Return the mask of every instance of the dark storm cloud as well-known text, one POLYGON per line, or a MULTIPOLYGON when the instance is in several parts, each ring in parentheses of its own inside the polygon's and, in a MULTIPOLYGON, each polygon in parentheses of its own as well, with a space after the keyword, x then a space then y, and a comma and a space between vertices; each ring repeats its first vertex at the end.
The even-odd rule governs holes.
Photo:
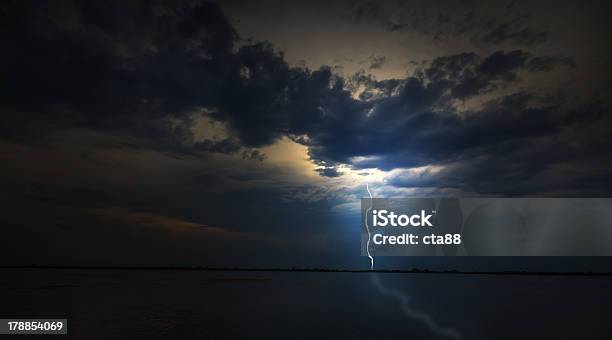
POLYGON ((342 129, 351 114, 364 110, 369 104, 354 100, 344 86, 344 79, 334 75, 329 67, 323 67, 316 71, 300 68, 290 68, 279 54, 275 53, 269 45, 261 44, 245 48, 238 53, 247 53, 241 59, 245 60, 242 71, 243 77, 227 84, 224 92, 227 99, 222 107, 214 113, 213 117, 228 124, 237 134, 246 146, 260 146, 268 144, 286 134, 298 140, 300 136, 309 134, 314 130, 324 130, 328 133, 334 133, 334 128, 342 129), (257 49, 256 53, 250 49, 257 49))
POLYGON ((485 58, 470 53, 437 58, 427 67, 416 72, 414 76, 398 81, 386 81, 378 82, 363 76, 356 79, 370 88, 361 98, 373 98, 355 111, 339 114, 346 122, 342 126, 332 125, 334 132, 324 130, 325 124, 319 126, 308 133, 311 155, 316 159, 331 162, 351 163, 352 156, 376 156, 371 163, 363 163, 359 166, 371 166, 387 169, 410 166, 419 166, 451 157, 457 150, 474 148, 517 136, 542 133, 554 129, 560 122, 555 106, 547 107, 529 107, 529 100, 534 99, 528 94, 520 93, 489 102, 481 111, 465 113, 465 118, 451 107, 452 100, 464 99, 503 87, 517 79, 517 72, 526 69, 532 59, 529 54, 518 50, 509 52, 496 52, 485 58), (380 90, 391 95, 375 96, 366 93, 380 90))
POLYGON ((465 37, 479 45, 498 45, 509 42, 517 46, 529 47, 544 43, 550 39, 550 32, 532 27, 527 23, 520 4, 513 2, 490 4, 492 3, 473 1, 467 2, 445 1, 403 1, 395 3, 366 0, 351 2, 352 18, 356 23, 375 23, 380 25, 390 32, 400 32, 411 31, 430 36, 436 41, 442 41, 461 37, 465 37), (482 10, 489 7, 489 11, 482 10))
POLYGON ((261 152, 258 150, 244 150, 241 155, 243 159, 248 160, 253 160, 262 161, 266 159, 266 155, 261 152))
MULTIPOLYGON (((513 182, 532 183, 533 191, 563 184, 549 181, 535 185, 532 177, 554 170, 567 171, 580 183, 584 183, 590 172, 574 170, 580 162, 609 164, 607 135, 610 127, 606 104, 594 103, 569 110, 565 96, 552 97, 515 90, 514 94, 494 96, 481 106, 459 112, 455 104, 511 86, 524 74, 553 71, 556 67, 576 65, 572 58, 561 56, 537 56, 523 50, 499 51, 483 56, 470 52, 436 58, 407 78, 378 81, 363 73, 345 79, 324 66, 316 70, 289 66, 284 57, 269 43, 245 43, 239 47, 237 34, 217 5, 208 3, 122 2, 91 3, 47 2, 34 6, 21 2, 3 4, 3 8, 1 71, 3 78, 2 104, 3 137, 27 136, 22 130, 34 129, 30 136, 46 132, 33 123, 89 128, 133 135, 152 141, 157 147, 185 151, 241 152, 244 159, 262 160, 266 156, 249 148, 268 145, 285 136, 307 146, 312 161, 321 166, 320 175, 331 177, 341 175, 335 167, 341 163, 358 168, 374 167, 386 170, 431 165, 445 166, 445 171, 423 175, 418 182, 409 176, 398 176, 391 181, 397 186, 433 186, 458 187, 468 191, 492 191, 496 188, 511 188, 513 182), (231 134, 227 139, 196 141, 193 134, 194 112, 225 123, 231 134), (365 87, 358 100, 351 91, 365 87)), ((492 41, 519 39, 511 28, 503 28, 492 41)), ((360 19, 379 16, 377 10, 369 9, 359 15, 360 19)), ((445 27, 447 18, 437 17, 435 27, 445 27)), ((385 59, 377 56, 369 66, 379 67, 385 59)), ((523 30, 517 36, 532 34, 523 30)))
POLYGON ((321 167, 323 168, 319 168, 316 170, 321 176, 330 177, 337 177, 341 176, 341 174, 336 168, 332 167, 321 167))
POLYGON ((132 2, 128 7, 122 1, 102 4, 70 2, 45 2, 36 5, 17 2, 3 5, 3 11, 10 20, 3 22, 2 34, 3 55, 1 65, 3 77, 2 105, 3 137, 23 136, 22 126, 33 128, 36 121, 126 133, 158 142, 160 147, 227 152, 240 150, 236 140, 195 141, 191 129, 194 125, 193 114, 198 112, 227 123, 242 145, 255 147, 270 144, 283 133, 305 134, 304 126, 316 124, 325 114, 320 102, 344 101, 349 95, 342 90, 342 80, 336 81, 328 67, 314 72, 289 67, 282 56, 266 43, 249 44, 236 48, 237 35, 217 5, 208 3, 179 2, 175 3, 132 2))
POLYGON ((576 63, 574 59, 570 57, 556 56, 539 56, 531 59, 526 66, 531 71, 538 72, 547 71, 551 71, 555 66, 560 65, 567 65, 573 67, 577 67, 576 63))
MULTIPOLYGON (((223 140, 195 140, 192 129, 198 115, 209 116, 217 109, 233 111, 235 102, 244 103, 246 107, 255 107, 261 112, 272 112, 269 107, 257 106, 274 102, 272 98, 245 83, 250 79, 261 81, 255 69, 262 69, 266 76, 276 74, 274 68, 288 68, 271 49, 259 45, 236 48, 237 34, 217 4, 190 1, 178 2, 129 2, 113 1, 101 3, 62 1, 50 1, 38 3, 11 2, 1 5, 6 18, 1 29, 2 54, 0 64, 2 78, 2 136, 6 138, 26 138, 42 134, 52 125, 90 128, 140 137, 153 142, 157 148, 167 148, 182 152, 206 151, 221 152, 239 152, 244 144, 259 145, 270 142, 270 138, 250 139, 247 133, 239 135, 244 142, 234 138, 223 140), (252 75, 243 72, 254 66, 252 75)), ((272 78, 259 89, 277 85, 283 87, 287 80, 272 78)), ((270 88, 272 97, 281 94, 282 87, 270 88)), ((266 123, 261 115, 256 121, 266 123)), ((271 117, 268 122, 279 121, 271 117)))
POLYGON ((373 70, 382 68, 386 62, 387 61, 385 56, 375 55, 373 55, 360 62, 360 64, 368 63, 368 70, 373 70))
POLYGON ((546 31, 536 31, 528 27, 522 27, 512 22, 503 22, 501 23, 496 23, 493 25, 488 25, 484 27, 478 32, 473 34, 472 39, 477 42, 496 45, 509 41, 517 45, 532 46, 546 42, 550 38, 550 33, 546 31))
MULTIPOLYGON (((490 91, 505 83, 516 80, 518 71, 525 67, 530 57, 529 53, 519 50, 508 52, 498 51, 482 60, 474 53, 469 53, 436 58, 431 65, 424 70, 426 78, 431 81, 447 87, 451 90, 454 97, 461 99, 466 98, 484 92, 490 91)), ((549 61, 550 68, 554 67, 553 61, 549 61)), ((532 69, 532 71, 545 71, 541 69, 532 69)))
POLYGON ((332 132, 326 129, 324 123, 308 133, 310 138, 307 143, 312 158, 329 164, 346 163, 356 168, 374 167, 386 170, 439 164, 445 168, 439 172, 426 172, 415 177, 412 173, 391 178, 390 184, 397 186, 418 187, 448 187, 471 191, 493 193, 520 193, 557 191, 563 193, 582 191, 593 194, 607 192, 608 188, 592 180, 594 176, 606 183, 611 183, 605 171, 593 164, 595 158, 609 165, 610 159, 605 150, 611 146, 606 135, 610 133, 609 104, 586 103, 570 111, 566 106, 568 99, 562 96, 544 96, 521 91, 505 96, 496 96, 480 107, 459 113, 452 104, 458 99, 463 100, 509 86, 519 78, 519 72, 547 72, 559 66, 575 65, 572 59, 559 57, 536 57, 519 50, 507 52, 498 51, 484 58, 469 53, 438 58, 412 76, 397 82, 377 82, 370 77, 360 76, 355 79, 370 88, 360 96, 366 100, 367 107, 341 115, 347 121, 340 127, 334 124, 332 132), (394 95, 367 95, 378 91, 394 95))
MULTIPOLYGON (((470 53, 437 58, 427 66, 406 79, 388 81, 377 81, 363 74, 358 75, 352 80, 369 88, 361 96, 361 105, 345 96, 344 103, 354 105, 352 109, 345 106, 329 107, 324 100, 318 101, 324 114, 319 122, 304 127, 311 157, 322 164, 346 163, 358 168, 376 167, 384 170, 431 165, 443 165, 445 170, 435 173, 426 173, 417 178, 397 176, 390 183, 397 186, 430 187, 451 187, 480 192, 543 192, 566 189, 574 191, 581 187, 584 192, 599 192, 603 189, 588 179, 589 175, 606 176, 601 170, 589 168, 592 164, 579 171, 571 170, 569 174, 579 184, 567 185, 567 178, 558 172, 562 167, 579 168, 582 162, 590 162, 593 158, 609 161, 604 150, 610 145, 605 136, 611 124, 603 113, 608 111, 607 105, 592 105, 573 110, 564 109, 565 99, 520 92, 492 99, 477 109, 459 113, 452 105, 453 101, 467 99, 506 87, 518 80, 520 72, 548 72, 559 66, 575 65, 572 59, 563 57, 537 57, 523 51, 517 50, 507 52, 499 51, 485 57, 470 53)), ((330 167, 324 167, 323 175, 328 175, 330 167)))
MULTIPOLYGON (((438 58, 412 76, 405 79, 377 81, 362 73, 350 80, 368 87, 359 100, 354 99, 346 89, 350 85, 326 68, 313 72, 303 69, 289 68, 279 55, 270 50, 268 59, 253 61, 244 72, 248 75, 246 81, 257 95, 251 102, 235 102, 233 107, 215 112, 215 118, 230 123, 246 145, 260 145, 286 135, 308 146, 311 159, 323 167, 318 171, 322 176, 335 177, 341 175, 333 166, 341 162, 358 168, 375 167, 387 170, 396 168, 419 166, 475 157, 509 140, 535 138, 553 133, 565 126, 563 114, 558 113, 560 103, 532 107, 530 102, 541 100, 526 93, 519 93, 491 101, 478 111, 466 113, 464 118, 451 107, 452 101, 469 98, 505 87, 518 79, 519 72, 547 72, 559 65, 566 65, 568 59, 560 58, 535 57, 524 51, 495 52, 484 58, 472 53, 468 53, 438 58), (370 161, 354 161, 359 156, 372 157, 370 161)), ((468 190, 473 182, 463 185, 468 190)))
POLYGON ((125 130, 134 134, 157 139, 164 143, 179 144, 191 138, 188 128, 190 121, 185 115, 196 107, 214 104, 215 92, 223 78, 228 60, 233 60, 232 51, 236 34, 217 6, 205 3, 194 5, 182 1, 170 6, 163 3, 113 1, 104 3, 55 1, 37 3, 11 2, 2 5, 8 19, 2 24, 2 56, 1 67, 4 80, 2 94, 3 116, 18 115, 57 123, 111 130, 125 130), (7 109, 14 111, 8 115, 7 109))

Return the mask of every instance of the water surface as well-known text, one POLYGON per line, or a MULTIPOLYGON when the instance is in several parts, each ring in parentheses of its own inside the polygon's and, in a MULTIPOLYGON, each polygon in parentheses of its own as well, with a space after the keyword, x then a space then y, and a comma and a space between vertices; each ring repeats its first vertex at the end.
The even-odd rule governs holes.
POLYGON ((4 318, 69 318, 68 338, 84 339, 130 338, 135 339, 179 338, 202 339, 247 337, 267 339, 274 338, 451 339, 609 339, 610 329, 609 315, 612 309, 612 277, 531 276, 436 274, 277 272, 228 272, 145 270, 104 270, 4 269, 0 278, 0 316, 4 318))

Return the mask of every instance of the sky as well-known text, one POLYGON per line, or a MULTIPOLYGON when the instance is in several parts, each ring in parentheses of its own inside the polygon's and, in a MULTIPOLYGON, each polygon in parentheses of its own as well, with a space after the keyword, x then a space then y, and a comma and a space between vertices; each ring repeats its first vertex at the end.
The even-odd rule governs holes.
MULTIPOLYGON (((119 265, 367 268, 370 262, 360 255, 359 199, 366 196, 366 182, 377 197, 446 196, 528 196, 581 197, 608 196, 612 190, 611 54, 607 2, 509 1, 350 1, 238 1, 216 2, 184 1, 80 1, 6 2, 0 5, 1 82, 0 101, 0 178, 4 244, 0 252, 1 264, 119 265)), ((428 266, 450 268, 477 262, 495 266, 524 265, 527 259, 477 259, 384 259, 390 267, 428 266)), ((603 259, 546 262, 550 266, 592 269, 608 266, 603 259)))

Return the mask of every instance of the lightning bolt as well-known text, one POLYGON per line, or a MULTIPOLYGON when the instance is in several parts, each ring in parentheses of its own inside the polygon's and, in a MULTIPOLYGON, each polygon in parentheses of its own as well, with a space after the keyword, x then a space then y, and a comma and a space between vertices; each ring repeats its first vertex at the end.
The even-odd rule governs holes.
MULTIPOLYGON (((371 282, 378 291, 384 295, 389 296, 397 300, 406 318, 416 320, 426 325, 431 331, 437 335, 454 339, 461 339, 462 335, 455 330, 448 328, 446 329, 439 326, 432 317, 424 312, 419 311, 410 307, 409 303, 410 297, 399 290, 386 287, 381 281, 377 273, 371 273, 370 278, 371 282)), ((369 188, 369 183, 366 182, 366 189, 370 198, 370 206, 366 211, 365 224, 368 235, 368 240, 366 246, 366 250, 371 263, 371 270, 373 270, 374 264, 374 258, 371 256, 369 248, 371 237, 371 235, 368 223, 368 216, 369 212, 373 207, 373 198, 369 188)))
POLYGON ((401 309, 407 319, 413 319, 425 325, 435 334, 439 336, 454 339, 461 339, 462 337, 460 333, 453 329, 440 327, 430 315, 410 307, 409 302, 411 298, 402 292, 402 291, 384 286, 377 273, 371 273, 370 276, 371 282, 380 293, 395 299, 399 302, 401 309))
POLYGON ((373 270, 374 266, 374 259, 371 254, 369 249, 370 245, 371 235, 368 223, 368 215, 370 210, 372 210, 373 204, 373 198, 371 193, 369 189, 369 185, 366 181, 366 189, 369 195, 370 199, 370 207, 366 210, 365 219, 365 224, 368 235, 368 238, 366 246, 366 251, 371 263, 371 270, 373 270))

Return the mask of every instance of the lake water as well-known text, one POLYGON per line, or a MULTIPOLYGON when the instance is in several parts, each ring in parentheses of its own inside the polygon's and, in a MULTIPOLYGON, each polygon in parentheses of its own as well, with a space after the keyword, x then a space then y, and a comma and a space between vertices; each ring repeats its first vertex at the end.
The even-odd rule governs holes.
POLYGON ((68 318, 68 337, 78 339, 99 339, 120 338, 141 339, 174 338, 184 339, 253 338, 310 339, 314 338, 411 339, 610 339, 612 332, 612 277, 513 276, 442 274, 251 272, 109 270, 1 269, 0 286, 0 318, 68 318))

